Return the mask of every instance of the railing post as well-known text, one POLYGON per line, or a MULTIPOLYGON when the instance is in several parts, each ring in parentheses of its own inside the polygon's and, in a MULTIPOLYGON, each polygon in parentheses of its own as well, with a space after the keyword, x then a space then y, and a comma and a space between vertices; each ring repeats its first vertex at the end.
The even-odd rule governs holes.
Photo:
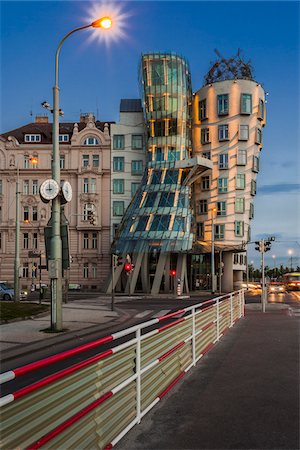
POLYGON ((140 328, 136 330, 136 341, 137 339, 136 346, 136 376, 137 374, 136 383, 136 410, 137 420, 139 424, 141 421, 141 330, 140 328))
POLYGON ((242 290, 240 290, 239 293, 239 311, 240 309, 239 314, 239 318, 243 317, 242 316, 242 298, 241 293, 242 295, 242 290))
POLYGON ((230 297, 230 327, 234 326, 233 325, 233 295, 231 292, 230 297))
POLYGON ((193 364, 195 367, 196 363, 196 330, 195 313, 195 308, 192 308, 192 350, 193 364))
POLYGON ((219 305, 219 299, 217 299, 216 302, 216 307, 217 323, 217 341, 219 340, 220 334, 220 322, 219 305))

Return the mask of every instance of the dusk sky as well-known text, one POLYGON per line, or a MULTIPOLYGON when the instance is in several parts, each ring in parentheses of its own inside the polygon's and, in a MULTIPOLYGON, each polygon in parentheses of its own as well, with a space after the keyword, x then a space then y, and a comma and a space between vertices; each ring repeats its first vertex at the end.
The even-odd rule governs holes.
MULTIPOLYGON (((234 56, 239 47, 245 59, 252 61, 255 79, 262 84, 267 94, 267 124, 263 131, 263 147, 255 201, 255 216, 252 222, 252 241, 272 235, 277 238, 270 252, 266 254, 266 261, 272 268, 275 254, 277 264, 291 265, 287 250, 292 249, 293 265, 300 265, 300 203, 299 198, 300 176, 299 119, 299 2, 266 2, 144 1, 105 3, 117 16, 118 28, 113 40, 106 42, 98 36, 104 31, 89 29, 81 31, 70 37, 62 47, 60 59, 60 106, 65 113, 64 121, 78 121, 80 113, 93 112, 100 121, 118 121, 120 98, 139 98, 138 67, 141 53, 156 51, 174 51, 185 56, 191 67, 193 90, 198 90, 203 84, 203 79, 216 57, 215 48, 225 57, 234 56)), ((86 24, 104 15, 105 7, 99 2, 75 1, 1 1, 1 114, 0 133, 7 132, 33 121, 36 114, 44 113, 40 105, 45 100, 52 104, 52 87, 54 83, 54 55, 60 40, 72 29, 86 24)), ((258 267, 259 255, 250 244, 249 249, 249 259, 258 267)))

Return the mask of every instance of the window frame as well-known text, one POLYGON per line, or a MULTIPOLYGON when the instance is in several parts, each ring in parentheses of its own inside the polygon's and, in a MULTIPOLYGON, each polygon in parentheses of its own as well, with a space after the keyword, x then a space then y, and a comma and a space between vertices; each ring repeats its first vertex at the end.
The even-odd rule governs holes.
POLYGON ((228 115, 229 113, 229 94, 227 93, 225 94, 221 94, 217 95, 217 115, 220 116, 228 115))
POLYGON ((125 135, 123 134, 114 134, 113 137, 113 150, 124 150, 125 148, 125 135))
POLYGON ((252 113, 252 94, 246 93, 241 93, 240 102, 240 114, 247 115, 253 114, 252 113), (247 99, 249 100, 250 97, 250 108, 247 104, 247 99), (244 103, 244 98, 246 98, 246 100, 244 103))
POLYGON ((218 125, 218 139, 220 142, 224 141, 228 141, 229 139, 229 124, 220 124, 222 125, 218 125))
POLYGON ((229 160, 228 153, 222 153, 218 155, 218 166, 219 170, 227 170, 229 167, 229 160), (221 161, 224 157, 225 161, 221 161))

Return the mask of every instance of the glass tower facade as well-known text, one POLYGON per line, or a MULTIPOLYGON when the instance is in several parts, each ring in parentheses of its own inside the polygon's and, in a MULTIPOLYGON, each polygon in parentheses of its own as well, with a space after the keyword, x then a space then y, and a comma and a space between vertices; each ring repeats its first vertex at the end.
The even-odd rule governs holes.
POLYGON ((155 53, 142 55, 140 70, 140 81, 147 134, 148 163, 140 187, 126 211, 117 233, 112 249, 114 253, 146 253, 156 250, 162 253, 173 252, 177 253, 186 252, 192 248, 193 241, 192 224, 192 210, 190 206, 191 193, 190 189, 191 157, 191 128, 192 96, 190 71, 187 61, 182 57, 173 53, 155 53))

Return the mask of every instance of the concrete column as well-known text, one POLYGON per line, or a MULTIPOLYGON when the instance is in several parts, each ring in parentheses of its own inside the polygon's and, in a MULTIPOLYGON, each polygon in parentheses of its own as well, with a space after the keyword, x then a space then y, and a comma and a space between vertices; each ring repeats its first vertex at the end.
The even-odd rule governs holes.
POLYGON ((223 269, 222 286, 222 291, 225 292, 229 292, 233 291, 233 253, 228 251, 224 251, 223 254, 223 259, 224 265, 223 269))
POLYGON ((143 256, 143 258, 141 266, 141 275, 142 287, 143 293, 148 293, 150 292, 149 279, 149 255, 148 253, 144 253, 143 256))
POLYGON ((159 258, 158 263, 156 269, 155 275, 151 290, 151 294, 154 295, 159 293, 160 289, 161 282, 166 263, 167 258, 167 254, 161 252, 159 258))
POLYGON ((167 256, 164 273, 164 291, 167 293, 171 292, 170 291, 170 254, 167 255, 167 256))

